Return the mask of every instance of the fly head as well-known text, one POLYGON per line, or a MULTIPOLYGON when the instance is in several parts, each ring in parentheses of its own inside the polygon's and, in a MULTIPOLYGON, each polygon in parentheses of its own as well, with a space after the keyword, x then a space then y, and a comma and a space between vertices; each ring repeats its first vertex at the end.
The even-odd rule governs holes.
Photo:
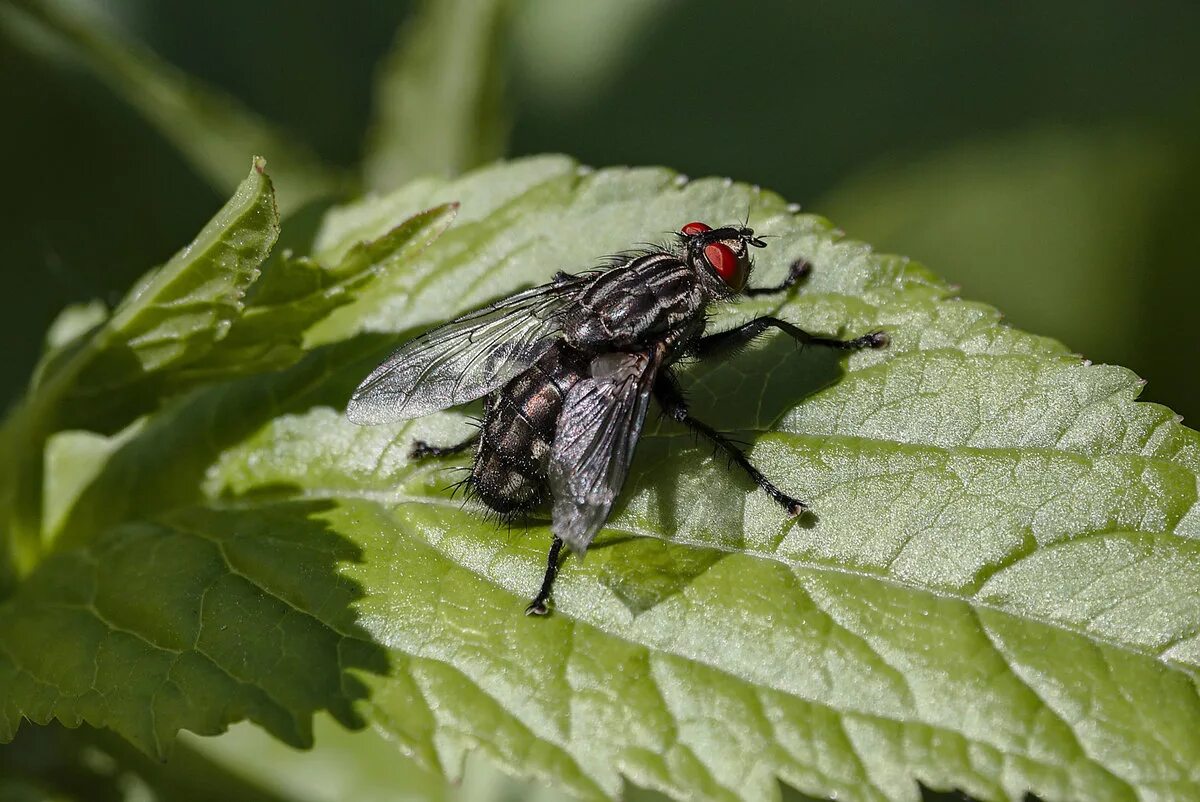
POLYGON ((766 247, 766 243, 755 235, 754 229, 744 226, 728 226, 715 229, 703 222, 690 222, 682 228, 679 235, 686 249, 686 258, 694 270, 707 279, 706 284, 719 296, 727 296, 739 293, 745 288, 752 270, 751 247, 760 248, 766 247))

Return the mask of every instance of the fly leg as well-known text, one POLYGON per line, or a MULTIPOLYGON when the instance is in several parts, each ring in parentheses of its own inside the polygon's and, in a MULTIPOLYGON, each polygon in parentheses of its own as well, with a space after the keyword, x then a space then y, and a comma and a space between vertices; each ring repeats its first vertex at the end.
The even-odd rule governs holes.
POLYGON ((799 259, 792 264, 787 277, 779 285, 772 287, 750 288, 743 290, 743 294, 751 297, 772 294, 787 290, 807 277, 812 271, 811 263, 803 259, 799 259))
POLYGON ((461 443, 449 446, 434 446, 420 440, 414 441, 410 451, 410 459, 420 459, 447 456, 460 453, 473 446, 480 439, 480 433, 476 433, 461 443))
POLYGON ((766 493, 792 516, 798 516, 808 508, 805 503, 781 491, 759 471, 735 443, 716 430, 692 416, 676 380, 670 373, 663 371, 654 385, 655 397, 667 415, 710 441, 725 452, 732 462, 737 465, 766 493))
POLYGON ((538 593, 525 610, 526 615, 535 615, 542 616, 548 614, 549 610, 547 604, 550 598, 553 585, 559 569, 559 556, 564 542, 556 536, 553 540, 548 554, 547 565, 542 584, 538 593))
POLYGON ((770 316, 763 316, 752 320, 736 328, 704 337, 697 341, 693 347, 693 352, 700 357, 708 356, 723 350, 734 349, 747 344, 770 327, 778 328, 802 345, 819 345, 842 350, 855 350, 885 347, 891 340, 884 331, 875 331, 851 340, 842 340, 814 335, 786 321, 770 316))

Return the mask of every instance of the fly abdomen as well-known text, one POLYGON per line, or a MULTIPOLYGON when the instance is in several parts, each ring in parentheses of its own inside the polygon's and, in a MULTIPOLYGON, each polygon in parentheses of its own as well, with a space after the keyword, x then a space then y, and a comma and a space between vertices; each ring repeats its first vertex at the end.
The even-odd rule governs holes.
POLYGON ((472 494, 503 517, 533 508, 545 499, 546 479, 530 475, 520 468, 509 463, 496 451, 485 451, 481 443, 469 481, 472 494))
POLYGON ((548 497, 548 462, 564 398, 571 387, 585 375, 587 358, 562 343, 554 346, 528 369, 488 398, 475 460, 469 482, 473 493, 492 509, 504 515, 529 509, 548 497))

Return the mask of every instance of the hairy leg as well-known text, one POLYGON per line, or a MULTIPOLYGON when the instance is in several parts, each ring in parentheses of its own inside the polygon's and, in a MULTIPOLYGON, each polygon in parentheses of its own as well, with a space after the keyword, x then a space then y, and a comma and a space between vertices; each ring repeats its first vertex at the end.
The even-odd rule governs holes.
POLYGON ((655 396, 667 415, 710 441, 726 453, 733 463, 737 465, 765 492, 791 515, 798 515, 808 508, 805 503, 781 491, 757 468, 734 442, 716 430, 692 416, 676 380, 669 372, 664 371, 660 375, 654 387, 655 396))
POLYGON ((734 349, 747 344, 766 330, 772 327, 784 332, 803 345, 818 345, 843 350, 858 350, 866 348, 880 348, 885 346, 891 341, 884 331, 875 331, 851 340, 842 340, 810 334, 791 323, 772 316, 763 316, 750 321, 736 328, 704 337, 697 341, 692 349, 695 354, 702 357, 709 356, 724 350, 734 349))
POLYGON ((410 459, 420 459, 447 456, 460 453, 473 446, 480 438, 481 434, 477 433, 460 443, 449 446, 434 446, 420 440, 414 441, 410 451, 410 459))
POLYGON ((548 603, 550 599, 553 585, 559 569, 559 556, 564 542, 559 538, 554 536, 548 555, 547 565, 542 584, 538 593, 526 608, 526 615, 546 615, 549 611, 548 603))
POLYGON ((787 290, 804 279, 811 273, 812 265, 803 258, 793 263, 786 278, 779 285, 771 287, 749 288, 743 290, 743 294, 750 297, 772 294, 787 290))

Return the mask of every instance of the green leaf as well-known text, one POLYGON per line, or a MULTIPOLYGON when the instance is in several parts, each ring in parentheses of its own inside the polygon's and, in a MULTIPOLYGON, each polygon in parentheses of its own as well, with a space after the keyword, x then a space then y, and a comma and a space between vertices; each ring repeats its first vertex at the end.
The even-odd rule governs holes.
POLYGON ((355 244, 334 266, 328 268, 312 259, 285 253, 266 267, 262 278, 252 286, 246 307, 217 345, 201 359, 171 373, 167 381, 175 390, 194 386, 208 379, 254 374, 285 367, 298 361, 306 352, 305 333, 340 307, 353 301, 355 294, 423 250, 453 222, 458 206, 449 202, 414 215, 376 239, 355 244))
POLYGON ((89 302, 71 305, 63 309, 51 324, 46 336, 45 351, 50 352, 67 347, 107 320, 110 312, 106 305, 97 298, 89 302))
POLYGON ((5 597, 16 577, 33 566, 43 548, 43 452, 49 435, 75 426, 108 433, 120 430, 138 416, 157 407, 167 391, 163 375, 206 355, 228 332, 243 308, 243 299, 280 232, 272 185, 264 172, 265 162, 256 156, 249 174, 230 200, 191 243, 160 268, 148 272, 109 316, 96 307, 65 312, 47 336, 47 349, 35 373, 28 396, 12 411, 0 432, 0 521, 4 522, 4 539, 0 544, 0 598, 5 597))
POLYGON ((237 186, 238 173, 230 169, 251 153, 269 153, 280 189, 280 205, 285 214, 321 197, 342 194, 350 182, 348 177, 320 163, 314 154, 234 99, 171 66, 142 46, 118 34, 97 8, 75 3, 65 5, 59 0, 21 0, 0 16, 0 20, 18 33, 24 32, 35 46, 49 44, 54 51, 80 61, 113 91, 147 119, 219 193, 229 193, 237 186))
POLYGON ((419 5, 413 19, 403 28, 381 67, 375 94, 376 117, 369 136, 364 168, 367 185, 376 190, 390 190, 420 175, 453 175, 500 157, 505 151, 509 125, 504 109, 504 36, 511 3, 506 0, 426 0, 419 5))
POLYGON ((164 754, 179 727, 208 734, 247 718, 289 744, 308 745, 313 714, 324 710, 345 725, 369 724, 425 766, 455 778, 470 750, 583 798, 615 798, 627 781, 680 798, 775 800, 781 782, 819 799, 918 800, 918 786, 961 788, 982 800, 1019 800, 1030 790, 1049 800, 1189 800, 1200 794, 1200 635, 1200 438, 1164 408, 1135 401, 1142 383, 1125 369, 1085 363, 1057 342, 1006 327, 993 308, 960 300, 924 267, 843 239, 826 223, 757 188, 715 179, 688 182, 666 169, 587 171, 558 156, 492 166, 450 183, 426 181, 330 213, 311 258, 332 265, 421 209, 459 199, 457 223, 432 245, 357 290, 354 299, 309 330, 310 353, 289 369, 204 386, 160 410, 115 442, 78 444, 86 470, 62 465, 56 548, 0 610, 0 733, 10 738, 21 718, 109 727, 153 754, 164 754), (751 443, 751 457, 768 476, 811 503, 816 519, 796 522, 670 420, 648 424, 619 507, 586 559, 564 564, 553 617, 530 620, 522 610, 540 580, 550 534, 543 522, 501 529, 445 490, 467 459, 410 463, 412 438, 451 443, 470 430, 462 410, 374 428, 352 427, 341 412, 351 388, 401 337, 563 269, 587 268, 600 255, 661 238, 687 220, 739 220, 748 212, 755 229, 773 235, 752 281, 772 284, 801 256, 816 266, 802 289, 721 309, 714 330, 768 311, 822 334, 889 330, 890 348, 844 356, 769 338, 731 359, 684 366, 680 376, 697 416, 751 443))
POLYGON ((5 485, 11 520, 9 552, 15 555, 13 572, 33 562, 41 547, 68 529, 78 538, 81 526, 67 526, 75 503, 135 426, 111 440, 88 432, 67 431, 45 443, 48 435, 71 425, 113 432, 167 399, 209 382, 279 370, 300 360, 306 352, 305 332, 376 279, 422 250, 454 220, 456 204, 444 204, 412 216, 374 240, 353 244, 332 268, 285 253, 267 264, 261 281, 259 268, 278 235, 278 219, 261 160, 256 160, 249 178, 198 238, 163 267, 148 274, 109 317, 91 308, 66 311, 49 333, 47 354, 31 393, 3 431, 12 442, 7 467, 12 478, 5 485), (44 447, 47 466, 45 485, 39 491, 44 447))
POLYGON ((123 425, 152 404, 161 390, 145 391, 168 374, 208 356, 243 314, 245 297, 280 232, 272 185, 265 173, 265 161, 256 158, 249 175, 228 202, 192 242, 164 265, 146 274, 131 290, 103 324, 50 351, 38 370, 30 402, 55 406, 55 416, 62 426, 85 426, 110 431, 123 425))

